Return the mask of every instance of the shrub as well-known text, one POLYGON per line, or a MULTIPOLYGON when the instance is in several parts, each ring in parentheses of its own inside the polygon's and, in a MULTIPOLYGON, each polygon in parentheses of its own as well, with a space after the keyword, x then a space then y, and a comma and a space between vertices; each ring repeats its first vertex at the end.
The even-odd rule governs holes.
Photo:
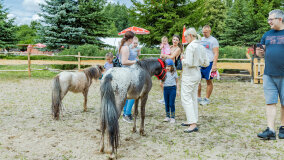
POLYGON ((94 45, 87 44, 85 45, 78 46, 76 47, 72 47, 68 49, 64 49, 63 51, 58 54, 61 55, 77 55, 79 51, 81 55, 84 56, 102 56, 104 57, 107 52, 114 52, 110 49, 100 49, 98 46, 94 45))
POLYGON ((240 59, 246 59, 246 55, 247 49, 246 47, 230 46, 227 46, 223 47, 222 49, 222 46, 219 50, 219 58, 225 58, 240 59))
MULTIPOLYGON (((66 70, 73 70, 77 68, 79 66, 75 64, 65 64, 63 65, 51 65, 51 67, 55 69, 66 70)), ((91 66, 89 65, 80 65, 80 68, 82 69, 86 68, 91 66)))

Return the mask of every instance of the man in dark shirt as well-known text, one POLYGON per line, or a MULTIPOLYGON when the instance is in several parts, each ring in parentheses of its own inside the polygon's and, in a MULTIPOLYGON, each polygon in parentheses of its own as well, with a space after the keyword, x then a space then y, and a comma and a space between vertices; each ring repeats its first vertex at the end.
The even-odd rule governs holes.
POLYGON ((256 54, 259 56, 265 56, 265 68, 263 78, 263 86, 266 104, 267 129, 261 133, 257 135, 260 138, 268 140, 274 140, 276 139, 274 127, 275 119, 277 111, 276 105, 278 102, 278 97, 279 95, 281 106, 281 125, 279 129, 279 133, 278 135, 279 139, 284 139, 284 11, 278 9, 270 11, 267 21, 272 29, 264 34, 261 40, 261 46, 256 47, 256 54))

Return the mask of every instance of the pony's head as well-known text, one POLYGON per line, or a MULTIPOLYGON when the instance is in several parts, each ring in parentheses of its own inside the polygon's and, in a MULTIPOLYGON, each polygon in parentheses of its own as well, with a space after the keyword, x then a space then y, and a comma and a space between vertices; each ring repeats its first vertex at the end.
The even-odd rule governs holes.
POLYGON ((150 58, 146 59, 145 59, 137 62, 137 64, 149 72, 151 76, 155 75, 159 80, 165 81, 166 77, 166 72, 167 72, 166 68, 166 64, 164 59, 150 58))
POLYGON ((91 79, 97 79, 102 78, 102 74, 104 71, 104 67, 100 65, 95 65, 97 66, 93 66, 86 69, 84 69, 84 71, 88 78, 89 77, 91 79))

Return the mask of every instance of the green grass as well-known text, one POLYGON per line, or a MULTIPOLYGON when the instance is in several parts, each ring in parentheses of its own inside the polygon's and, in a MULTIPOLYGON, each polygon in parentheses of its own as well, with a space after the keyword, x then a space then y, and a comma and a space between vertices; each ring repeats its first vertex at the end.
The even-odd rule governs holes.
MULTIPOLYGON (((47 67, 44 65, 31 65, 32 72, 31 73, 31 77, 36 78, 51 78, 58 74, 58 72, 53 72, 46 70, 37 71, 35 70, 33 72, 33 69, 45 69, 47 67)), ((22 71, 16 72, 18 71, 14 71, 8 72, 10 71, 6 71, 4 72, 0 72, 0 79, 3 80, 20 79, 25 79, 29 78, 28 72, 26 71, 22 71)), ((26 65, 19 65, 15 66, 5 65, 0 65, 0 70, 28 70, 28 66, 26 65)))

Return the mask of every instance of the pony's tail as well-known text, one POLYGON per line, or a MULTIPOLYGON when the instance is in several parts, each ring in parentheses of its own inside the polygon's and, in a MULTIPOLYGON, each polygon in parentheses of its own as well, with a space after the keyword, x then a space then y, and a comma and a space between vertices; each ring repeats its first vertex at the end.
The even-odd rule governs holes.
POLYGON ((58 120, 59 118, 59 116, 61 108, 61 88, 59 78, 59 76, 57 76, 53 79, 52 94, 52 114, 54 118, 54 119, 58 120))
POLYGON ((104 135, 105 130, 107 127, 109 136, 109 141, 112 147, 112 152, 115 152, 116 152, 119 144, 119 126, 118 119, 119 117, 115 102, 115 97, 114 92, 111 85, 112 77, 112 75, 108 74, 104 79, 103 83, 102 83, 100 88, 101 92, 101 125, 102 135, 104 135))

